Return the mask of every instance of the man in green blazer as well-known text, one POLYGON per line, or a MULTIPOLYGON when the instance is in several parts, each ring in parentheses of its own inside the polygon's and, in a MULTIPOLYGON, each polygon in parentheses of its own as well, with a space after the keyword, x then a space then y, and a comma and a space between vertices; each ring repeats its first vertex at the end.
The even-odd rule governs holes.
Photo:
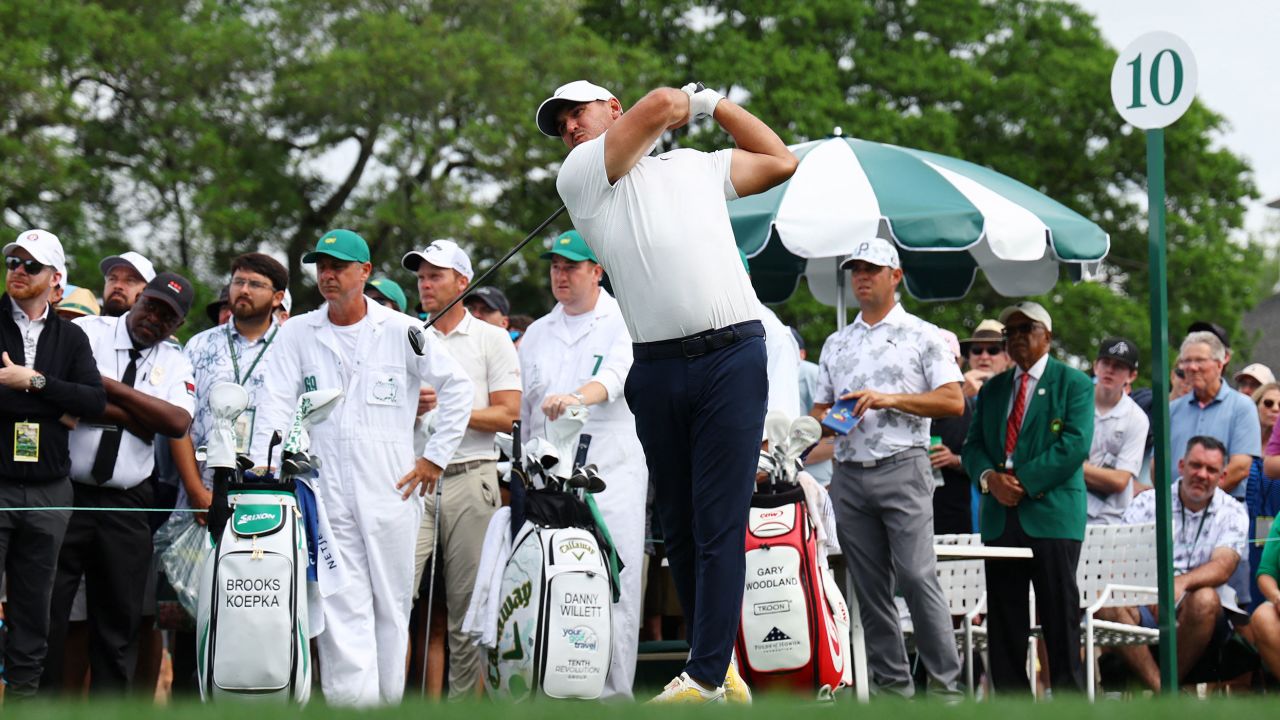
POLYGON ((1053 326, 1049 313, 1036 302, 1021 302, 1001 312, 1008 353, 1016 366, 990 379, 977 395, 977 405, 961 457, 968 476, 977 480, 982 494, 980 513, 981 535, 985 545, 1031 547, 1035 559, 986 561, 991 678, 998 691, 1026 690, 1025 655, 1029 630, 1028 585, 1035 587, 1037 609, 1044 632, 1052 687, 1059 692, 1084 689, 1078 626, 1080 616, 1076 572, 1086 521, 1086 489, 1082 473, 1092 440, 1094 417, 1092 384, 1086 375, 1048 356, 1053 326))

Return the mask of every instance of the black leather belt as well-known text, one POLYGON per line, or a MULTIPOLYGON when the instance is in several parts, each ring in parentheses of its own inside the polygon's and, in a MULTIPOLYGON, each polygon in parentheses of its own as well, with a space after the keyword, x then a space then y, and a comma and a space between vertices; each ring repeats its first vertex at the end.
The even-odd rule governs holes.
POLYGON ((670 340, 633 344, 633 357, 638 360, 654 360, 678 358, 695 358, 728 347, 741 340, 753 337, 762 337, 766 334, 762 323, 756 319, 717 329, 710 330, 685 337, 670 340))

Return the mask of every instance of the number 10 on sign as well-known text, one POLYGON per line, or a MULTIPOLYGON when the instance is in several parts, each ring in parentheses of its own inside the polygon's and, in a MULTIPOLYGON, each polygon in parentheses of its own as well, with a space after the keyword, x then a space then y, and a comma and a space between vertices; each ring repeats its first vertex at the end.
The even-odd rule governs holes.
POLYGON ((1136 127, 1148 130, 1168 126, 1186 111, 1194 98, 1197 81, 1197 69, 1194 56, 1186 43, 1176 36, 1165 32, 1154 32, 1141 36, 1122 51, 1113 69, 1111 80, 1112 99, 1117 109, 1125 120, 1136 127))

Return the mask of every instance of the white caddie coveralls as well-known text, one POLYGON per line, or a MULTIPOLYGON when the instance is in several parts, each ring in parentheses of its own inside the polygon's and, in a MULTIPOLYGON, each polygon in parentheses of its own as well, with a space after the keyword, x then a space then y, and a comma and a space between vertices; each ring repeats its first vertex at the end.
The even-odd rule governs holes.
POLYGON ((632 343, 616 300, 601 288, 591 319, 578 326, 576 336, 570 332, 561 303, 529 327, 519 349, 524 387, 521 410, 522 438, 546 437, 546 418, 540 407, 547 395, 572 393, 589 381, 599 382, 608 392, 608 401, 590 406, 588 420, 582 431, 592 436, 586 462, 596 464, 607 489, 595 497, 625 568, 621 574, 620 601, 613 607, 612 624, 613 649, 605 696, 631 698, 635 670, 641 606, 641 579, 648 472, 644 452, 636 433, 635 420, 623 396, 623 386, 632 363, 632 343))
POLYGON ((438 341, 427 332, 425 356, 416 356, 407 339, 408 328, 419 321, 367 300, 367 314, 356 345, 355 367, 344 367, 337 337, 328 318, 328 304, 285 322, 267 359, 266 400, 255 423, 254 461, 264 465, 271 431, 287 433, 299 395, 313 389, 341 388, 344 393, 333 413, 311 430, 311 452, 321 460, 317 490, 321 496, 347 581, 340 591, 322 588, 325 628, 317 638, 323 693, 328 704, 367 705, 398 702, 403 694, 414 571, 414 546, 424 506, 419 494, 404 501, 395 484, 414 467, 413 434, 420 384, 431 384, 439 394, 436 427, 421 456, 443 469, 460 441, 471 411, 472 382, 438 341))

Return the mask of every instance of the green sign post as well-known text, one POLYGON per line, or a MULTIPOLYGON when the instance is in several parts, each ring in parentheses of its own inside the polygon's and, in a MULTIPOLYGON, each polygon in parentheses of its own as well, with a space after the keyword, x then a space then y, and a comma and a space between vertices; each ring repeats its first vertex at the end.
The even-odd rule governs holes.
POLYGON ((1150 312, 1152 356, 1151 365, 1153 392, 1152 420, 1155 444, 1152 478, 1156 494, 1161 687, 1166 694, 1177 692, 1176 618, 1173 591, 1171 489, 1169 418, 1168 396, 1169 358, 1165 233, 1164 128, 1181 116, 1193 101, 1198 77, 1194 56, 1185 42, 1171 33, 1155 32, 1140 36, 1121 52, 1112 71, 1111 88, 1113 101, 1121 116, 1130 124, 1146 131, 1149 216, 1150 312))

